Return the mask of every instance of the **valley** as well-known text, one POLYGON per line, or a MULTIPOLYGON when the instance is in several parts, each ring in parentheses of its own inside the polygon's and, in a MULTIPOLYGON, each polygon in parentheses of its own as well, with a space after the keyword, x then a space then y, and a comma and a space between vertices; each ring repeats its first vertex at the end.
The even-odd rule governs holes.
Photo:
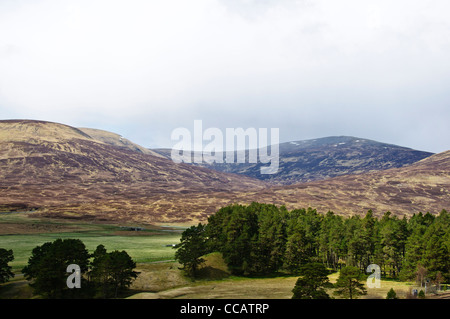
POLYGON ((420 212, 437 213, 450 205, 450 153, 431 154, 362 139, 339 137, 281 144, 281 151, 281 174, 270 179, 259 179, 254 176, 247 176, 248 170, 239 174, 186 164, 176 164, 156 150, 148 150, 133 143, 116 134, 93 129, 79 129, 58 123, 24 120, 0 121, 0 211, 29 211, 30 216, 76 220, 185 224, 201 222, 221 207, 235 203, 249 204, 254 201, 284 205, 290 209, 298 207, 313 207, 324 213, 331 210, 338 214, 363 214, 370 209, 377 215, 390 211, 399 215, 409 215, 420 212), (301 170, 310 172, 313 180, 298 182, 299 167, 310 161, 309 165, 301 170), (278 185, 280 180, 286 185, 278 185))

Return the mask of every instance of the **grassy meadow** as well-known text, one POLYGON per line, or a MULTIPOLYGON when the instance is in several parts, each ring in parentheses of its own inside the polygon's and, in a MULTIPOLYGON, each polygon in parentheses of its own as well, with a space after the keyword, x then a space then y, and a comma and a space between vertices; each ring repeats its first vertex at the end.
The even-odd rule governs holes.
MULTIPOLYGON (((16 274, 15 278, 0 287, 0 299, 7 298, 34 298, 31 289, 19 272, 26 264, 33 248, 46 242, 53 241, 58 238, 74 238, 82 240, 89 251, 93 252, 98 245, 103 244, 108 251, 117 250, 125 250, 137 263, 136 271, 141 272, 131 286, 130 298, 137 299, 163 299, 180 298, 187 299, 220 298, 243 299, 288 299, 292 297, 292 290, 297 280, 297 276, 288 276, 253 278, 234 276, 230 274, 220 253, 212 253, 206 256, 206 260, 199 272, 199 277, 195 281, 185 276, 177 262, 173 261, 175 250, 168 245, 179 243, 182 228, 152 226, 148 225, 116 225, 70 220, 55 220, 31 218, 23 213, 0 213, 0 248, 10 249, 14 251, 15 260, 10 264, 16 274), (125 231, 120 226, 134 226, 145 227, 143 231, 125 231)), ((381 288, 367 289, 368 294, 361 298, 384 299, 388 291, 392 286, 400 298, 405 298, 411 287, 412 283, 408 283, 396 281, 382 280, 381 288)), ((338 274, 334 273, 329 276, 331 283, 336 281, 338 274)))
MULTIPOLYGON (((128 298, 133 299, 252 299, 290 299, 298 276, 291 276, 257 277, 253 278, 236 276, 230 274, 219 253, 212 253, 205 256, 206 260, 199 272, 199 277, 194 281, 185 277, 179 269, 179 264, 175 262, 154 264, 138 264, 138 269, 141 273, 131 287, 136 293, 128 298)), ((366 284, 367 294, 359 299, 384 299, 391 288, 395 290, 400 299, 405 299, 413 283, 381 279, 381 288, 368 288, 366 284)), ((329 274, 330 282, 335 283, 338 277, 338 273, 329 274)), ((328 289, 329 295, 339 300, 339 297, 333 295, 333 289, 328 289)))
POLYGON ((114 225, 62 220, 41 220, 28 217, 22 213, 12 213, 10 214, 0 214, 0 248, 13 250, 15 259, 10 264, 15 272, 19 272, 27 263, 33 248, 46 242, 50 242, 59 238, 64 239, 69 238, 80 239, 92 253, 98 245, 103 244, 108 251, 119 250, 125 250, 137 263, 141 263, 168 260, 174 260, 175 249, 165 245, 177 244, 181 235, 180 229, 175 229, 141 225, 127 225, 144 227, 144 231, 125 231, 120 228, 121 225, 114 225))

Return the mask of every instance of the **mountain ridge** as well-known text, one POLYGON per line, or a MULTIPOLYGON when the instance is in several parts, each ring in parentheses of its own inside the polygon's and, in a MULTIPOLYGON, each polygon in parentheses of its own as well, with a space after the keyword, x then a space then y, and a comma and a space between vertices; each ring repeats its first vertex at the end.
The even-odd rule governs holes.
MULTIPOLYGON (((82 131, 66 125, 51 122, 14 120, 16 121, 0 121, 0 178, 1 182, 0 205, 4 211, 11 207, 29 207, 46 209, 50 212, 61 212, 69 217, 72 210, 64 207, 76 207, 75 211, 83 209, 91 213, 100 215, 105 211, 113 214, 116 210, 120 214, 137 208, 147 214, 155 212, 155 216, 159 214, 158 210, 146 208, 147 198, 173 193, 186 195, 192 192, 201 192, 205 194, 214 191, 243 191, 249 189, 262 188, 266 185, 261 181, 240 175, 223 173, 199 167, 195 167, 185 164, 175 164, 170 160, 97 141, 82 131)), ((165 212, 162 205, 161 214, 165 212)))
MULTIPOLYGON (((420 151, 392 144, 384 143, 362 138, 347 136, 331 136, 322 138, 287 142, 279 144, 279 157, 280 161, 278 173, 272 174, 260 174, 260 168, 265 164, 257 163, 237 163, 229 164, 225 163, 199 164, 193 164, 200 166, 214 169, 218 171, 241 174, 279 185, 287 185, 326 179, 344 175, 364 173, 409 165, 432 155, 433 153, 420 151)), ((154 149, 154 151, 170 159, 170 149, 154 149)), ((247 158, 250 151, 246 150, 247 158)), ((224 157, 225 153, 219 153, 224 157)))
MULTIPOLYGON (((283 205, 290 209, 295 208, 313 207, 324 213, 330 210, 344 215, 361 214, 371 208, 377 216, 388 210, 399 215, 408 215, 422 211, 437 213, 441 210, 450 208, 450 151, 432 155, 409 165, 377 171, 343 175, 331 178, 288 185, 272 185, 257 179, 241 175, 226 173, 182 163, 178 165, 167 159, 136 151, 133 145, 121 145, 120 136, 114 133, 108 143, 97 140, 82 130, 54 122, 14 120, 0 122, 0 211, 37 209, 30 216, 92 220, 112 220, 120 222, 178 223, 187 224, 206 221, 207 217, 221 207, 236 203, 248 204, 254 201, 283 205)), ((100 132, 96 139, 107 138, 100 132)), ((298 147, 292 144, 285 147, 298 147)))
POLYGON ((148 154, 159 157, 163 158, 163 156, 155 152, 150 149, 146 148, 134 143, 118 134, 111 132, 103 130, 90 128, 77 128, 81 131, 85 133, 95 140, 106 144, 114 146, 121 147, 146 154, 148 154))

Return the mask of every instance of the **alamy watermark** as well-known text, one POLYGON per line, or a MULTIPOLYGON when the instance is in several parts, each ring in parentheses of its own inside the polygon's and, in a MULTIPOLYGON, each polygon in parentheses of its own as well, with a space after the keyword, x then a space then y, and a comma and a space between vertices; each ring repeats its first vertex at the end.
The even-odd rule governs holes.
POLYGON ((381 267, 376 264, 371 264, 367 267, 366 271, 367 273, 371 273, 368 277, 366 283, 369 289, 370 288, 380 288, 381 286, 381 267))
POLYGON ((279 128, 270 128, 270 143, 268 142, 268 128, 248 128, 244 130, 243 128, 226 128, 225 133, 218 128, 208 128, 203 131, 203 124, 202 120, 195 120, 193 133, 188 129, 183 127, 174 129, 171 135, 171 139, 178 142, 172 147, 171 156, 172 160, 176 163, 193 163, 200 164, 204 162, 211 164, 214 163, 260 163, 269 165, 260 167, 260 174, 274 174, 278 172, 279 164, 279 128))
POLYGON ((67 267, 66 271, 67 273, 71 273, 68 277, 66 281, 67 287, 70 289, 77 288, 81 288, 81 270, 78 264, 71 264, 67 267))

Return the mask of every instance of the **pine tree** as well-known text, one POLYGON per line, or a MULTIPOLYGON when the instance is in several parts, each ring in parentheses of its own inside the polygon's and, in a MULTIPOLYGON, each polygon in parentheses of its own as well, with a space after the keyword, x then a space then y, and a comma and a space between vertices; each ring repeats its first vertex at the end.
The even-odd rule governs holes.
POLYGON ((273 205, 261 205, 257 213, 258 217, 258 231, 252 239, 253 244, 252 255, 252 272, 263 274, 272 273, 278 270, 282 264, 286 246, 286 235, 285 218, 277 207, 273 205))
POLYGON ((405 247, 407 235, 407 228, 406 220, 399 220, 396 216, 390 217, 391 213, 387 212, 383 217, 380 223, 381 227, 380 231, 381 239, 382 250, 384 254, 384 259, 386 263, 390 268, 390 272, 395 278, 401 270, 401 264, 405 250, 405 247))
POLYGON ((329 288, 333 286, 329 281, 328 276, 328 272, 324 265, 320 263, 309 263, 302 266, 300 270, 301 276, 297 281, 293 290, 293 294, 292 299, 330 299, 330 297, 325 290, 325 288, 329 288))
POLYGON ((241 275, 251 272, 252 258, 253 258, 252 253, 255 243, 258 229, 257 216, 254 210, 256 203, 253 207, 237 206, 233 207, 233 211, 228 222, 224 227, 224 231, 226 235, 226 240, 222 249, 223 256, 232 274, 241 275))
POLYGON ((173 248, 177 249, 175 255, 175 259, 183 265, 183 269, 187 271, 190 276, 195 277, 198 267, 205 261, 201 257, 208 252, 208 247, 206 243, 205 226, 200 223, 196 226, 192 226, 184 231, 181 236, 180 243, 173 248))
POLYGON ((352 266, 348 266, 341 269, 337 282, 335 284, 336 290, 334 294, 344 297, 344 298, 355 299, 362 295, 366 295, 367 293, 363 283, 359 282, 364 279, 362 272, 356 267, 352 266))
POLYGON ((425 299, 426 297, 425 292, 423 290, 420 290, 419 294, 418 292, 418 298, 421 299, 425 299))
POLYGON ((412 235, 408 239, 405 248, 406 252, 402 264, 402 268, 400 272, 399 276, 401 280, 406 281, 414 279, 416 270, 418 264, 422 259, 423 254, 424 250, 423 233, 422 227, 414 228, 412 235))
POLYGON ((136 264, 128 254, 126 251, 118 251, 116 250, 109 253, 101 245, 97 247, 92 269, 90 274, 93 282, 100 293, 99 296, 106 298, 112 297, 117 298, 119 293, 125 291, 131 284, 133 280, 137 277, 138 273, 134 271, 136 264))
POLYGON ((14 273, 11 270, 11 266, 9 266, 9 262, 13 261, 14 259, 14 255, 12 250, 8 250, 1 248, 0 249, 0 283, 4 283, 8 281, 9 279, 14 277, 14 273))
POLYGON ((391 288, 388 292, 386 298, 387 299, 398 299, 397 295, 393 288, 391 288))
POLYGON ((439 236, 438 234, 433 234, 427 242, 423 259, 424 265, 428 270, 430 277, 434 278, 439 271, 442 274, 446 274, 447 278, 450 271, 450 254, 445 243, 443 236, 439 236))
MULTIPOLYGON (((34 292, 48 298, 58 298, 79 297, 88 290, 84 289, 69 289, 67 286, 67 267, 71 264, 75 264, 79 266, 82 274, 87 273, 88 269, 90 255, 82 241, 78 239, 58 239, 53 242, 48 242, 34 248, 26 266, 23 268, 22 272, 27 280, 31 281, 30 285, 34 290, 34 292)), ((81 286, 84 287, 86 283, 83 276, 81 286)))

